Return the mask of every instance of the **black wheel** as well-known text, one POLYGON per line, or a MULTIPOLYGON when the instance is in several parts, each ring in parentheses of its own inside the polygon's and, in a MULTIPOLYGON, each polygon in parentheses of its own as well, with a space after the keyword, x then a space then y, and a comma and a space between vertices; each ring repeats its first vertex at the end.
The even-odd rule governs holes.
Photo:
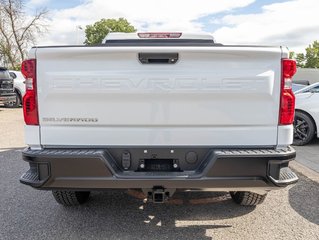
POLYGON ((236 192, 230 192, 230 194, 233 200, 237 203, 244 206, 255 206, 262 203, 265 199, 267 195, 268 194, 261 195, 256 193, 245 191, 240 191, 236 192))
POLYGON ((56 201, 60 204, 66 206, 76 206, 84 203, 88 200, 90 193, 91 192, 85 191, 52 191, 52 193, 56 201))
POLYGON ((294 138, 293 143, 294 145, 301 146, 306 144, 310 142, 313 138, 315 134, 315 125, 311 117, 306 114, 302 112, 296 111, 294 121, 294 138))
POLYGON ((15 99, 17 99, 13 102, 5 103, 4 106, 8 108, 17 108, 21 106, 21 98, 20 94, 16 91, 15 92, 15 99))

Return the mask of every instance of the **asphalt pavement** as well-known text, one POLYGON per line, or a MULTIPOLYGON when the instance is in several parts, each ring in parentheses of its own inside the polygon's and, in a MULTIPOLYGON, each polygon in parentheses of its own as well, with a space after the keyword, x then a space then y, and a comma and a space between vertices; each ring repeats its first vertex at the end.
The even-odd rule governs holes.
MULTIPOLYGON (((19 183, 18 179, 28 168, 27 164, 21 160, 21 152, 24 146, 23 139, 23 126, 21 109, 8 109, 0 108, 0 127, 1 131, 0 146, 0 239, 106 239, 255 239, 303 239, 312 240, 319 239, 319 174, 298 163, 293 164, 300 178, 298 183, 284 189, 270 192, 264 203, 256 207, 244 207, 236 205, 230 198, 229 193, 193 192, 177 192, 172 200, 165 204, 154 204, 145 202, 140 192, 136 190, 112 190, 101 192, 93 192, 88 203, 81 206, 68 208, 57 204, 49 191, 35 190, 19 183)), ((304 159, 304 152, 297 149, 298 159, 304 159)), ((319 145, 315 143, 308 148, 315 152, 319 145)))
POLYGON ((319 173, 319 138, 316 138, 308 144, 304 146, 294 146, 295 150, 296 148, 297 154, 296 161, 313 170, 319 173))

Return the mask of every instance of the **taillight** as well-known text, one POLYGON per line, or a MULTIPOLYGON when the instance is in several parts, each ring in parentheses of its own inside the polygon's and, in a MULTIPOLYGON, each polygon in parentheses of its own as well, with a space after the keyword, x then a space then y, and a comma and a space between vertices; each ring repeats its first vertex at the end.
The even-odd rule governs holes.
POLYGON ((28 125, 39 125, 38 115, 37 94, 36 73, 36 60, 34 59, 30 59, 22 62, 21 69, 21 71, 24 76, 26 80, 25 82, 26 92, 23 98, 23 110, 25 123, 28 125))
POLYGON ((288 59, 282 59, 282 63, 281 96, 280 111, 279 124, 282 125, 288 125, 292 124, 294 120, 295 102, 295 98, 294 94, 292 90, 292 78, 296 72, 296 63, 294 60, 288 59))

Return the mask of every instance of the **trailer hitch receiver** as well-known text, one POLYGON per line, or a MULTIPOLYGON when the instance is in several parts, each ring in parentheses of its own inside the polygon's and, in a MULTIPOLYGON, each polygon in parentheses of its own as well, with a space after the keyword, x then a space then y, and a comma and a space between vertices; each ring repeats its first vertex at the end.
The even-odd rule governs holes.
POLYGON ((146 193, 149 200, 153 202, 154 203, 163 203, 167 201, 174 193, 176 189, 165 189, 164 187, 160 187, 156 186, 151 189, 142 189, 144 193, 146 193))

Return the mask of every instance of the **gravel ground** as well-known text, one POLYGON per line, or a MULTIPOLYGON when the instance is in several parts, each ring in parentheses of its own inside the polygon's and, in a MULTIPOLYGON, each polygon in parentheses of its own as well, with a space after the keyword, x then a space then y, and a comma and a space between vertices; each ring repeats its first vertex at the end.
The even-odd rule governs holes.
POLYGON ((0 141, 0 151, 2 150, 23 147, 25 146, 24 139, 24 130, 23 113, 21 108, 17 109, 9 109, 1 107, 0 108, 0 129, 1 134, 0 141))
MULTIPOLYGON (((177 192, 173 199, 169 203, 157 205, 143 202, 139 192, 135 191, 112 190, 103 192, 93 192, 89 202, 83 206, 71 208, 66 208, 57 204, 54 200, 50 192, 35 190, 19 183, 18 179, 23 172, 28 169, 27 164, 21 160, 21 152, 23 145, 23 132, 22 113, 21 109, 0 109, 1 136, 0 141, 0 239, 162 239, 304 239, 310 240, 319 238, 319 174, 310 170, 305 171, 303 166, 294 163, 294 167, 298 172, 309 173, 309 177, 299 174, 300 180, 296 185, 280 190, 270 192, 263 204, 256 207, 242 207, 234 204, 227 193, 192 192, 192 193, 177 192)), ((302 153, 297 156, 302 159, 302 153)))

